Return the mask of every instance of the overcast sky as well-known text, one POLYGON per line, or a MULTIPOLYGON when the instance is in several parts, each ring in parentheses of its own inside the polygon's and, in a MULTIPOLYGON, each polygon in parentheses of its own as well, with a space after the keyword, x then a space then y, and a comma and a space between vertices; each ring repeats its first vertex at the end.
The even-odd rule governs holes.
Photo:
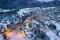
POLYGON ((38 0, 36 1, 40 1, 49 2, 54 0, 38 0))

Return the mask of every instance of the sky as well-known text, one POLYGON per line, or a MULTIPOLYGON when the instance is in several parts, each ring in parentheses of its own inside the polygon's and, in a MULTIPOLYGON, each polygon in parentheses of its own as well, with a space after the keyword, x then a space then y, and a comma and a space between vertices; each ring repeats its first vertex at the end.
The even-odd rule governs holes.
POLYGON ((40 1, 49 2, 54 0, 38 0, 36 1, 40 1))

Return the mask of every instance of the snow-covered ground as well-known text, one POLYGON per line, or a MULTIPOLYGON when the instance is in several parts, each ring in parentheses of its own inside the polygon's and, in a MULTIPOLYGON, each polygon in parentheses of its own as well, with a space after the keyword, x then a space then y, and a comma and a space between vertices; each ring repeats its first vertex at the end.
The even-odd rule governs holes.
POLYGON ((60 40, 60 38, 53 32, 51 31, 53 30, 50 30, 46 32, 46 34, 50 39, 51 40, 60 40))
POLYGON ((0 40, 3 40, 3 34, 0 34, 0 40))

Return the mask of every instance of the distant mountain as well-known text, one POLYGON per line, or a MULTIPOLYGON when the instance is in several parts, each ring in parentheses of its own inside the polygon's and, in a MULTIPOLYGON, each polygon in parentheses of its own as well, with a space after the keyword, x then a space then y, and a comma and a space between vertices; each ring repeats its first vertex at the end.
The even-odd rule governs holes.
POLYGON ((60 1, 55 0, 50 2, 42 2, 34 0, 0 0, 0 8, 7 9, 12 9, 13 8, 18 9, 23 8, 36 7, 49 7, 56 6, 60 6, 60 1))
POLYGON ((56 6, 60 6, 60 1, 56 0, 48 2, 44 2, 38 1, 33 4, 36 4, 36 6, 43 7, 51 7, 56 6))
POLYGON ((48 6, 60 6, 60 1, 50 1, 52 2, 48 2, 47 5, 48 6))

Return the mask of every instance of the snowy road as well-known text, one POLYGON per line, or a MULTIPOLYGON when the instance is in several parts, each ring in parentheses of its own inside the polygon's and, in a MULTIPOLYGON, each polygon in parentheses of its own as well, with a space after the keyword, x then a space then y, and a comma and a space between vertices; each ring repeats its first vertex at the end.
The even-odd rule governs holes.
POLYGON ((51 39, 49 40, 60 40, 60 38, 54 33, 50 30, 48 31, 46 31, 46 35, 51 39))
POLYGON ((0 40, 3 40, 3 37, 1 33, 0 36, 0 40))

